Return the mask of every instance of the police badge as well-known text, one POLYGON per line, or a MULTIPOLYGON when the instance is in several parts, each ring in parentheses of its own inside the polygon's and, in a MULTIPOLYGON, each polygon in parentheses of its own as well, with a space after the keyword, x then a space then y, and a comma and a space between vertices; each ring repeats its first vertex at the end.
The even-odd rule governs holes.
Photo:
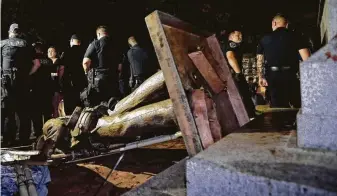
POLYGON ((233 42, 230 42, 229 44, 231 48, 236 48, 237 46, 237 44, 233 42))

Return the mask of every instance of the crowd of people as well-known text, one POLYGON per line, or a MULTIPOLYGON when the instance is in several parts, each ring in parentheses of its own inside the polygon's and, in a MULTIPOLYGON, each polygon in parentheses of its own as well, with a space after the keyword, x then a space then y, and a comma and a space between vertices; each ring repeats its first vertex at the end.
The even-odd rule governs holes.
POLYGON ((19 125, 19 139, 18 144, 23 145, 29 143, 32 127, 36 136, 42 135, 42 126, 48 119, 67 115, 71 115, 74 110, 77 106, 86 107, 91 107, 102 104, 108 107, 113 107, 116 101, 127 95, 140 85, 148 76, 145 66, 148 60, 148 56, 146 50, 140 46, 134 36, 129 37, 128 42, 130 48, 127 54, 121 54, 110 36, 106 26, 99 26, 96 30, 96 38, 86 49, 82 46, 80 37, 75 34, 70 37, 70 47, 62 53, 54 46, 46 48, 44 44, 38 42, 31 44, 27 42, 24 38, 18 24, 14 23, 9 27, 9 38, 1 41, 1 53, 2 57, 1 66, 1 93, 2 113, 1 130, 3 137, 3 146, 16 144, 16 135, 17 125, 19 125))
MULTIPOLYGON (((1 128, 5 145, 11 145, 15 142, 16 132, 16 113, 20 121, 19 132, 19 141, 20 145, 28 143, 32 122, 36 136, 41 135, 43 123, 51 118, 67 115, 71 115, 76 106, 91 107, 102 104, 112 109, 117 101, 137 88, 149 75, 146 71, 149 57, 145 49, 140 46, 134 36, 129 37, 128 42, 130 49, 126 54, 120 54, 106 26, 99 26, 96 30, 97 39, 90 44, 85 51, 81 45, 81 39, 76 35, 71 36, 69 48, 61 54, 53 45, 46 50, 43 44, 34 42, 33 47, 20 37, 21 33, 18 24, 12 24, 9 29, 9 38, 1 41, 1 93, 2 115, 1 128)), ((279 14, 272 19, 272 32, 261 39, 257 49, 257 58, 259 85, 267 88, 271 107, 300 107, 299 80, 297 76, 299 69, 299 62, 307 59, 310 55, 309 48, 302 39, 287 29, 288 23, 286 16, 279 14)), ((255 117, 255 107, 252 101, 247 82, 242 73, 242 31, 231 31, 223 51, 243 101, 251 118, 255 117)))
MULTIPOLYGON (((266 88, 265 99, 268 100, 270 107, 279 108, 287 108, 292 107, 297 108, 301 108, 300 85, 300 81, 298 77, 299 69, 299 63, 308 59, 310 55, 310 43, 304 39, 304 37, 292 31, 288 30, 288 26, 289 22, 286 16, 282 14, 277 14, 272 20, 272 32, 262 38, 258 44, 256 54, 257 64, 258 86, 266 88)), ((242 58, 243 54, 242 47, 242 32, 238 31, 232 31, 229 35, 227 44, 223 48, 223 52, 231 69, 239 91, 241 95, 250 117, 251 117, 255 114, 251 112, 254 105, 251 98, 252 92, 249 92, 249 88, 242 72, 242 58)), ((255 85, 254 90, 256 90, 255 85)))

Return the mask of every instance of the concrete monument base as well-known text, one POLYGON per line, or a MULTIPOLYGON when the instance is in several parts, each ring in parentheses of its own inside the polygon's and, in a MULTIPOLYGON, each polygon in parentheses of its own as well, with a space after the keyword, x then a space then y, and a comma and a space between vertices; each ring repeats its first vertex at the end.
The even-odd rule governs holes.
POLYGON ((336 135, 337 127, 337 116, 333 116, 309 114, 302 113, 301 109, 297 116, 298 135, 302 135, 298 139, 298 146, 302 147, 313 148, 320 148, 330 150, 337 150, 337 133, 336 135))
POLYGON ((254 196, 263 195, 331 195, 337 195, 337 151, 313 150, 298 148, 296 144, 296 134, 292 131, 283 131, 279 132, 232 133, 219 142, 187 161, 186 166, 186 174, 187 196, 214 195, 229 195, 233 196, 250 195, 254 196))

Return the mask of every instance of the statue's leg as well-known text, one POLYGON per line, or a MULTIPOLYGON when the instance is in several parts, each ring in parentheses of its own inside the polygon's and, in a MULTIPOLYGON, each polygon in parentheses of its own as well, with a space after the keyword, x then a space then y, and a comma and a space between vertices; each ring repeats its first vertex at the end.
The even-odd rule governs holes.
POLYGON ((160 128, 168 127, 172 127, 172 131, 176 125, 176 118, 173 109, 172 100, 168 99, 163 101, 147 105, 139 108, 132 111, 119 114, 111 116, 106 116, 99 119, 97 125, 97 131, 94 133, 97 134, 101 137, 122 137, 120 136, 128 137, 141 136, 150 132, 156 132, 160 131, 160 128))
POLYGON ((137 107, 137 106, 144 105, 145 102, 148 102, 157 98, 159 98, 155 95, 163 96, 161 92, 166 90, 165 87, 165 81, 162 70, 157 72, 157 73, 153 75, 145 81, 136 89, 129 95, 120 101, 116 104, 115 109, 108 115, 114 115, 122 113, 126 111, 129 111, 137 107))

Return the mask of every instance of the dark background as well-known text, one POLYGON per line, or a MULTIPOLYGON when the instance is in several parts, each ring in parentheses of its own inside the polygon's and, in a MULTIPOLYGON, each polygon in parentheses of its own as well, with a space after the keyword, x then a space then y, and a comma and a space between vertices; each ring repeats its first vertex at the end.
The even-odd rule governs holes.
POLYGON ((1 9, 1 39, 7 38, 9 25, 13 22, 18 22, 27 34, 30 41, 42 40, 49 45, 56 45, 61 51, 68 47, 70 36, 74 33, 79 34, 83 39, 82 43, 86 46, 95 38, 95 30, 98 25, 108 25, 113 35, 123 52, 127 50, 127 37, 134 34, 144 46, 151 50, 152 46, 144 20, 145 16, 155 10, 159 10, 166 12, 190 23, 200 28, 205 29, 211 32, 218 33, 222 30, 236 29, 239 28, 244 32, 245 41, 249 36, 250 50, 254 50, 257 41, 264 34, 271 31, 271 20, 274 15, 279 12, 286 14, 290 17, 291 27, 305 34, 313 39, 318 46, 319 39, 318 36, 317 19, 319 4, 319 0, 2 0, 1 9))

